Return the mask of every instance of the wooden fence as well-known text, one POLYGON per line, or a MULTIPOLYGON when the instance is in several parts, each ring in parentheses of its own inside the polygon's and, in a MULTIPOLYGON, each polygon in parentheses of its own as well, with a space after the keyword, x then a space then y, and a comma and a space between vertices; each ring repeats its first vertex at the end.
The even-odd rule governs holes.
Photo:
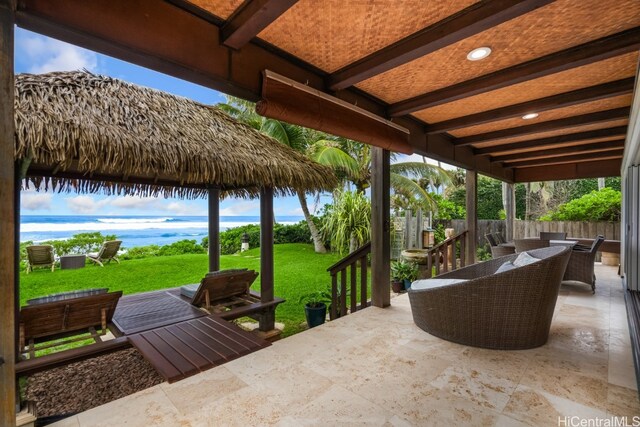
MULTIPOLYGON (((566 232, 568 237, 579 238, 588 238, 593 239, 598 235, 602 235, 608 240, 620 240, 621 236, 621 230, 620 223, 608 222, 555 221, 530 221, 516 220, 514 228, 514 238, 538 237, 541 231, 559 231, 566 232)), ((485 234, 498 232, 504 235, 506 226, 504 220, 478 220, 478 234, 477 243, 478 247, 486 246, 485 234)), ((454 228, 456 234, 466 229, 466 220, 452 220, 443 222, 443 226, 454 228)))

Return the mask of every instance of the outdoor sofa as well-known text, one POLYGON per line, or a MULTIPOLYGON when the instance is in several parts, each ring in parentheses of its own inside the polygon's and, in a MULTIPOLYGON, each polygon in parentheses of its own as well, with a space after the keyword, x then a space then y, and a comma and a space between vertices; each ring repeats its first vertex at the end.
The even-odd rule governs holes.
POLYGON ((559 246, 532 250, 527 253, 538 260, 528 265, 497 273, 498 269, 507 262, 513 262, 519 255, 514 254, 465 267, 424 281, 415 281, 408 293, 414 321, 418 327, 433 335, 452 342, 478 347, 509 350, 533 348, 546 344, 559 289, 571 252, 568 247, 559 246), (416 289, 421 286, 428 286, 424 289, 416 289))

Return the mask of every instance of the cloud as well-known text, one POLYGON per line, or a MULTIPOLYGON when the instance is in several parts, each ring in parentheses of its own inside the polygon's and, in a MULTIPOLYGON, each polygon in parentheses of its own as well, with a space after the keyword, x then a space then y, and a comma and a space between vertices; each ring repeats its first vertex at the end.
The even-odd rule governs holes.
POLYGON ((178 202, 172 202, 163 207, 165 210, 178 215, 187 215, 194 216, 207 215, 207 212, 202 209, 195 207, 188 203, 178 202))
POLYGON ((82 195, 66 199, 67 206, 72 212, 80 214, 91 214, 96 212, 103 207, 107 205, 111 201, 107 199, 96 201, 93 197, 82 195))
POLYGON ((249 213, 250 212, 259 209, 259 202, 238 202, 233 205, 220 210, 220 215, 225 216, 235 216, 249 213))
POLYGON ((18 31, 16 34, 16 50, 19 50, 19 54, 28 65, 27 70, 31 73, 44 73, 54 71, 68 71, 84 69, 91 71, 97 71, 98 67, 98 55, 95 53, 64 42, 25 31, 18 31))
POLYGON ((124 196, 113 199, 109 204, 110 206, 123 209, 143 209, 141 210, 159 209, 161 205, 159 199, 151 197, 128 196, 124 196))
POLYGON ((28 210, 51 210, 52 204, 52 194, 48 193, 41 193, 33 191, 23 191, 21 195, 21 209, 28 210))

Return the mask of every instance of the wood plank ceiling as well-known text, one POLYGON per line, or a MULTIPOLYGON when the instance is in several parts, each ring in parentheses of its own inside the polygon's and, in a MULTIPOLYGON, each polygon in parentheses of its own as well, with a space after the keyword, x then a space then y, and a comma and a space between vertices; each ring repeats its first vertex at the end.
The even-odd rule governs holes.
POLYGON ((259 71, 268 68, 390 119, 409 129, 414 151, 510 181, 521 181, 619 175, 640 47, 640 0, 432 0, 375 1, 366 0, 166 0, 171 9, 143 0, 109 9, 107 1, 51 0, 49 6, 42 0, 20 0, 17 19, 20 25, 223 90, 255 100, 259 95, 259 71), (174 45, 190 36, 184 12, 201 20, 200 44, 184 49, 193 54, 211 53, 203 59, 179 58, 144 45, 171 34, 172 29, 133 29, 136 22, 158 27, 174 18, 174 45), (471 62, 466 54, 479 47, 490 47, 490 56, 471 62), (89 25, 79 21, 92 12, 105 22, 89 25), (123 34, 115 34, 106 27, 116 21, 123 34), (135 13, 154 11, 136 20, 135 13), (217 31, 215 35, 204 30, 205 24, 217 31), (534 119, 522 119, 528 113, 537 113, 534 119))

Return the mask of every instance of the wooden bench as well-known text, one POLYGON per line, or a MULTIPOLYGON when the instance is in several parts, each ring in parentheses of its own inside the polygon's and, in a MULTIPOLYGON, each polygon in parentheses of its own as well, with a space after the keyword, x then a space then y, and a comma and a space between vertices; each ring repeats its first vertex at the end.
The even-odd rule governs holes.
POLYGON ((109 327, 117 304, 123 292, 119 291, 110 293, 96 294, 25 306, 20 310, 19 325, 19 345, 20 353, 28 352, 30 358, 34 358, 36 351, 61 345, 76 341, 88 339, 87 335, 79 336, 82 331, 87 331, 96 342, 100 342, 102 335, 106 334, 109 327), (53 343, 49 342, 57 339, 66 339, 53 343), (100 333, 96 331, 95 327, 101 327, 100 333), (43 342, 43 345, 36 345, 43 342))

